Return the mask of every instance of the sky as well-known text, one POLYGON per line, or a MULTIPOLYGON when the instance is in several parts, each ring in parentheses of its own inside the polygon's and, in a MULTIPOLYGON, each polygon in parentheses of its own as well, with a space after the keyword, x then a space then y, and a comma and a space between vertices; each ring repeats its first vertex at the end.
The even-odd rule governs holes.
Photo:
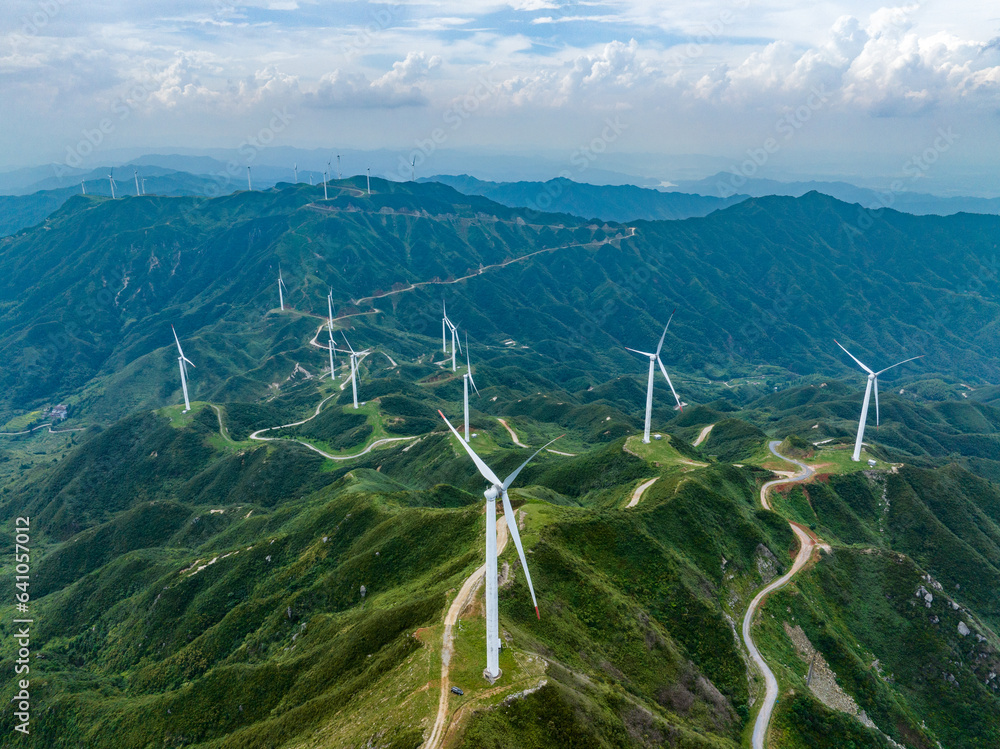
POLYGON ((839 0, 689 0, 683 3, 652 0, 544 0, 401 2, 278 0, 6 0, 0 26, 0 114, 4 135, 0 169, 44 163, 95 166, 122 149, 233 148, 248 158, 266 147, 393 149, 433 171, 435 156, 445 152, 541 154, 570 174, 581 167, 624 168, 669 182, 672 163, 689 162, 755 176, 822 175, 868 177, 912 176, 914 185, 959 184, 964 177, 990 179, 1000 165, 1000 5, 976 0, 889 5, 839 0))

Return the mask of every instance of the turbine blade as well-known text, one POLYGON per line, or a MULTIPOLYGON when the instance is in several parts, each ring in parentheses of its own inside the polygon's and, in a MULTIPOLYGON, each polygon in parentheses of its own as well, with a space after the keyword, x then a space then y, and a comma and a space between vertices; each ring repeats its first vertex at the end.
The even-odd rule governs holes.
POLYGON ((482 476, 494 486, 502 486, 502 483, 493 471, 489 467, 473 450, 444 415, 442 411, 438 409, 438 412, 449 428, 472 459, 482 476))
POLYGON ((351 345, 346 337, 346 334, 343 330, 342 332, 344 339, 348 346, 350 353, 355 354, 355 353, 351 345))
POLYGON ((657 355, 650 352, 645 352, 631 348, 625 347, 626 350, 632 352, 649 357, 653 357, 657 355))
POLYGON ((870 374, 876 374, 869 367, 864 364, 852 354, 842 345, 835 338, 835 343, 846 353, 865 371, 870 374))
POLYGON ((672 311, 670 316, 659 341, 656 351, 656 356, 659 357, 664 341, 667 330, 672 319, 676 311, 676 308, 672 311))
POLYGON ((536 612, 536 616, 540 621, 540 616, 536 599, 530 575, 519 534, 516 518, 509 499, 506 488, 502 492, 503 506, 509 532, 516 548, 522 565, 533 603, 536 612))
POLYGON ((880 375, 886 371, 893 368, 917 359, 922 358, 926 355, 919 355, 890 366, 878 372, 874 373, 876 376, 880 375))
POLYGON ((188 365, 189 363, 192 367, 196 367, 196 365, 184 356, 182 354, 182 358, 188 365))
POLYGON ((171 326, 177 347, 178 347, 179 353, 182 358, 184 357, 183 351, 174 327, 171 323, 171 326))
POLYGON ((560 436, 550 441, 537 450, 523 463, 512 473, 511 473, 503 483, 502 488, 505 492, 523 469, 525 467, 542 451, 559 439, 565 435, 560 435, 560 436))
POLYGON ((477 396, 480 396, 480 394, 472 376, 471 371, 469 373, 469 379, 477 396))
POLYGON ((658 356, 656 360, 659 365, 660 369, 664 376, 672 393, 673 393, 679 409, 683 412, 682 405, 664 365, 658 356))

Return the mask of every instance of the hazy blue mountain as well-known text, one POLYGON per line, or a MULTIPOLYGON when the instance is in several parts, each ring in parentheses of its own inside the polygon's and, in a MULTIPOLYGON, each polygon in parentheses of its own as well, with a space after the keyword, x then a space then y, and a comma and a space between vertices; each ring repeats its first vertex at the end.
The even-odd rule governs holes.
POLYGON ((608 221, 670 220, 704 216, 714 211, 742 201, 745 195, 722 198, 707 197, 697 194, 667 193, 631 185, 597 185, 575 182, 561 177, 545 182, 487 182, 465 175, 437 175, 420 181, 434 181, 446 184, 465 194, 483 196, 503 205, 526 208, 536 211, 552 211, 608 221))

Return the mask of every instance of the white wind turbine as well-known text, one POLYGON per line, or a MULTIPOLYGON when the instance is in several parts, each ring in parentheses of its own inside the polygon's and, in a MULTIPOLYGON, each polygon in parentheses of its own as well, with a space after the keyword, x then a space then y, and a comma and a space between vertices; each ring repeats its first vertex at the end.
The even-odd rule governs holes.
POLYGON ((877 427, 880 420, 878 390, 878 376, 888 370, 906 363, 923 357, 924 355, 913 357, 876 372, 864 364, 836 340, 834 341, 843 350, 868 374, 865 395, 852 460, 856 462, 860 461, 860 457, 867 416, 871 395, 874 387, 877 423, 877 427))
POLYGON ((283 290, 287 290, 282 277, 280 266, 279 263, 279 277, 278 281, 279 301, 280 310, 284 312, 283 290))
POLYGON ((471 384, 477 396, 480 394, 474 382, 469 355, 468 337, 466 333, 466 343, 465 352, 467 356, 467 372, 463 375, 464 387, 464 419, 465 441, 468 442, 470 438, 470 420, 469 397, 469 386, 471 384))
POLYGON ((367 170, 367 192, 369 196, 371 195, 370 178, 370 167, 368 167, 367 170))
POLYGON ((108 178, 110 183, 111 195, 112 199, 116 199, 115 190, 115 182, 113 178, 113 167, 109 172, 108 178))
POLYGON ((678 409, 683 413, 683 406, 673 386, 665 367, 660 358, 660 354, 667 330, 674 314, 675 310, 671 314, 661 336, 655 353, 644 352, 626 347, 626 350, 649 357, 649 367, 644 430, 643 443, 649 443, 653 394, 655 364, 658 364, 676 400, 678 409))
POLYGON ((297 163, 293 165, 294 182, 297 184, 298 183, 297 170, 297 163))
POLYGON ((332 288, 328 296, 328 331, 329 337, 328 344, 331 373, 331 380, 336 380, 335 355, 336 347, 334 342, 333 329, 332 300, 332 288))
POLYGON ((451 330, 452 346, 452 372, 457 371, 456 354, 456 349, 460 351, 460 344, 457 337, 457 328, 447 315, 445 302, 442 300, 443 310, 442 326, 443 350, 447 354, 446 335, 446 327, 451 330))
MULTIPOLYGON (((327 186, 328 176, 328 170, 326 170, 323 175, 324 179, 323 185, 324 189, 324 200, 328 200, 328 190, 327 186)), ((329 163, 328 166, 329 169, 329 163)))
POLYGON ((341 158, 340 154, 337 154, 338 172, 338 180, 342 180, 341 163, 341 158))
POLYGON ((415 181, 415 157, 414 157, 412 158, 411 159, 411 181, 415 181))
POLYGON ((354 408, 359 409, 357 389, 357 384, 359 369, 358 365, 359 357, 363 354, 369 353, 367 350, 360 352, 355 352, 346 337, 346 333, 342 333, 347 344, 350 353, 351 375, 354 408))
POLYGON ((81 181, 82 194, 84 195, 88 194, 86 192, 85 181, 81 181))
POLYGON ((517 550, 538 620, 540 616, 514 513, 511 506, 507 491, 520 472, 542 451, 558 439, 552 440, 534 453, 502 482, 461 436, 439 409, 439 414, 474 462, 481 474, 490 484, 484 494, 486 501, 486 565, 485 575, 487 665, 484 675, 491 683, 500 677, 499 660, 500 644, 498 614, 498 593, 496 531, 496 499, 501 497, 509 533, 517 550))
POLYGON ((134 177, 136 189, 136 192, 137 198, 140 194, 139 180, 137 174, 137 170, 134 170, 134 177))
POLYGON ((171 326, 179 354, 178 359, 182 388, 185 404, 184 414, 190 411, 190 404, 187 383, 187 379, 186 364, 190 364, 193 368, 195 366, 183 353, 179 339, 173 325, 171 326))
POLYGON ((146 178, 143 178, 139 181, 141 181, 142 195, 144 196, 146 195, 145 188, 145 184, 146 178))
POLYGON ((251 168, 248 164, 247 168, 248 186, 248 191, 252 191, 251 174, 251 168))

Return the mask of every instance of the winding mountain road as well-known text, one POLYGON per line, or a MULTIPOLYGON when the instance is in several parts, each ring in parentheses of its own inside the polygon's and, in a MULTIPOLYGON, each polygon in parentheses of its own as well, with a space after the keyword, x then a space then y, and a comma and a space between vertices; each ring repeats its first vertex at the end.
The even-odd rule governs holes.
POLYGON ((696 447, 701 445, 707 439, 715 424, 713 423, 703 428, 699 435, 696 439, 692 444, 696 447))
MULTIPOLYGON (((752 749, 763 749, 769 723, 778 695, 778 686, 776 678, 753 641, 751 633, 751 627, 754 616, 765 597, 772 592, 786 585, 791 579, 809 560, 817 543, 799 524, 789 522, 800 543, 800 549, 793 563, 791 570, 762 589, 752 600, 743 619, 742 626, 743 639, 752 659, 764 676, 766 686, 765 697, 757 716, 752 736, 752 749)), ((796 465, 801 470, 792 476, 767 482, 761 487, 760 496, 762 506, 766 509, 772 509, 767 497, 768 491, 775 486, 785 484, 803 482, 814 476, 814 469, 796 460, 784 456, 776 451, 781 441, 771 441, 768 446, 772 454, 781 459, 796 465)))
POLYGON ((518 435, 514 431, 509 425, 506 420, 498 417, 497 420, 506 430, 509 434, 515 446, 524 448, 528 447, 528 446, 519 441, 518 435))
MULTIPOLYGON (((485 563, 476 569, 464 583, 449 608, 445 618, 442 651, 441 690, 437 715, 430 736, 424 744, 422 749, 439 749, 446 733, 450 687, 449 675, 450 671, 450 660, 453 648, 453 628, 462 612, 471 602, 485 576, 486 567, 485 563)), ((505 516, 497 520, 497 556, 504 551, 508 538, 508 530, 505 516)))
POLYGON ((635 489, 629 502, 626 506, 626 509, 631 508, 637 505, 645 491, 656 482, 659 477, 654 477, 639 485, 639 486, 635 489))

